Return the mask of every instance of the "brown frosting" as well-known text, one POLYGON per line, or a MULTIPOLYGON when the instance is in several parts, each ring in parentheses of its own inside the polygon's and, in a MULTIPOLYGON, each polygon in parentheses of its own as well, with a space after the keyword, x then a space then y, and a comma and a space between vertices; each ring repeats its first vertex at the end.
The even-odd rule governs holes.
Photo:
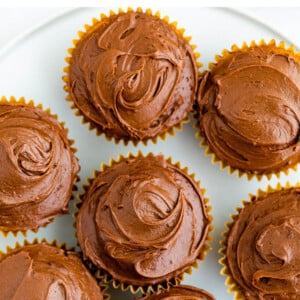
POLYGON ((0 258, 0 277, 1 299, 19 300, 17 299, 46 300, 54 299, 57 300, 78 300, 89 299, 102 300, 103 296, 96 281, 85 267, 76 253, 65 250, 44 244, 37 244, 33 245, 25 246, 8 253, 0 258))
POLYGON ((300 188, 293 188, 272 193, 258 199, 253 198, 251 202, 246 204, 237 217, 234 222, 228 236, 226 252, 228 266, 232 277, 247 299, 268 299, 272 300, 295 299, 300 299, 300 287, 299 283, 300 273, 300 188))
POLYGON ((172 289, 162 291, 156 294, 150 295, 140 298, 136 299, 143 300, 215 300, 215 297, 204 290, 191 286, 186 285, 183 285, 179 286, 170 288, 172 289))
POLYGON ((77 237, 85 257, 92 261, 99 268, 105 269, 115 279, 133 285, 144 286, 168 281, 180 274, 190 267, 203 250, 203 246, 207 237, 209 221, 201 192, 193 180, 184 172, 164 160, 162 156, 149 157, 128 158, 100 173, 93 181, 84 197, 83 205, 80 209, 77 221, 77 237))
POLYGON ((200 108, 200 123, 202 133, 206 138, 211 148, 218 158, 235 168, 252 173, 269 173, 284 169, 299 162, 300 156, 300 92, 299 88, 300 74, 300 66, 299 59, 289 51, 269 45, 267 46, 255 46, 230 53, 220 60, 211 71, 205 73, 201 82, 198 95, 198 101, 200 108))
POLYGON ((40 109, 28 105, 0 104, 0 111, 0 226, 1 230, 11 231, 33 229, 46 224, 55 216, 68 211, 68 203, 72 193, 72 188, 76 180, 79 169, 78 162, 70 148, 69 142, 66 135, 66 131, 55 118, 40 109))
POLYGON ((69 80, 69 92, 74 103, 81 112, 96 128, 110 136, 120 139, 137 141, 152 138, 174 126, 184 119, 192 108, 194 100, 198 77, 196 64, 191 47, 169 24, 155 16, 138 12, 129 12, 115 15, 105 18, 86 33, 73 51, 70 65, 69 80))

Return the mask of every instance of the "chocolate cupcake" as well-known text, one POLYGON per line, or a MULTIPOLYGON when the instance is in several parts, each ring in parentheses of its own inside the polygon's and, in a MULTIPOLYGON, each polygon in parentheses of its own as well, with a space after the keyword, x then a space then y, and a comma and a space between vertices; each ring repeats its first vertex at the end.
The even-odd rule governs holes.
POLYGON ((8 100, 3 97, 0 102, 0 180, 1 184, 0 191, 0 231, 23 231, 36 229, 47 224, 56 216, 68 212, 68 204, 72 194, 72 190, 77 179, 79 168, 78 162, 68 139, 66 130, 49 111, 43 111, 41 107, 35 107, 32 101, 27 105, 22 97, 18 102, 13 97, 8 100))
POLYGON ((226 166, 230 166, 234 170, 251 175, 275 174, 296 167, 300 159, 300 141, 299 137, 300 125, 300 104, 299 100, 300 94, 299 86, 300 78, 300 56, 294 53, 293 48, 286 49, 283 43, 277 45, 273 39, 268 45, 263 41, 258 45, 253 42, 248 47, 245 43, 241 49, 234 45, 231 52, 224 51, 222 57, 217 57, 217 62, 210 65, 210 70, 204 73, 200 83, 198 94, 199 118, 201 133, 209 147, 211 153, 226 166))
POLYGON ((222 273, 227 277, 226 284, 231 288, 228 290, 235 293, 235 299, 300 299, 300 288, 298 279, 300 275, 300 224, 300 183, 295 187, 278 188, 274 190, 270 189, 266 194, 261 192, 257 197, 253 196, 250 202, 245 202, 243 208, 238 209, 238 214, 233 217, 233 222, 228 225, 228 231, 223 242, 224 247, 221 252, 224 256, 221 262, 224 266, 222 273))
POLYGON ((78 254, 74 252, 66 250, 44 243, 22 246, 10 251, 6 254, 0 255, 0 277, 1 299, 37 299, 41 300, 54 299, 70 299, 74 300, 91 299, 100 300, 104 299, 103 293, 94 277, 89 272, 82 262, 78 254))
POLYGON ((170 288, 169 290, 165 290, 151 295, 147 295, 141 298, 137 298, 136 300, 172 300, 176 299, 189 300, 215 300, 215 297, 206 291, 192 286, 185 285, 181 285, 179 286, 170 288))
POLYGON ((135 11, 129 9, 127 13, 121 10, 116 14, 111 12, 110 16, 101 15, 101 20, 94 19, 92 26, 86 25, 86 32, 79 32, 79 40, 74 42, 75 48, 68 51, 72 54, 66 61, 70 65, 63 70, 67 73, 64 79, 66 83, 65 89, 68 94, 67 99, 73 102, 74 108, 78 108, 78 114, 83 116, 85 122, 89 122, 92 128, 96 129, 98 134, 104 133, 108 138, 113 138, 117 142, 122 139, 126 144, 131 140, 135 145, 140 141, 145 143, 149 140, 156 141, 157 136, 164 137, 166 133, 173 134, 173 128, 180 125, 186 119, 194 104, 198 78, 196 55, 189 43, 189 39, 183 36, 183 30, 177 30, 175 23, 169 24, 167 18, 160 18, 159 13, 153 14, 149 9, 144 12, 140 8, 135 11))
POLYGON ((145 158, 140 154, 135 157, 121 158, 119 162, 113 162, 111 166, 107 167, 101 172, 97 172, 86 189, 77 219, 77 237, 85 259, 90 260, 100 271, 103 280, 107 282, 112 279, 115 287, 120 287, 124 290, 128 288, 134 293, 140 290, 144 293, 177 284, 181 280, 183 272, 190 272, 197 259, 203 259, 208 249, 207 243, 211 220, 206 204, 207 200, 193 178, 186 173, 187 169, 180 169, 179 165, 172 164, 170 160, 166 161, 162 156, 149 155, 145 158))

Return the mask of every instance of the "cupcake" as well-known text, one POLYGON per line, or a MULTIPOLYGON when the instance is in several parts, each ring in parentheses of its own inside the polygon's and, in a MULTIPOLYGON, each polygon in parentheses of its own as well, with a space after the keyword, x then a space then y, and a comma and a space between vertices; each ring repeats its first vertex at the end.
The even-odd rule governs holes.
POLYGON ((253 196, 250 202, 245 202, 243 208, 238 209, 238 214, 233 217, 233 222, 228 225, 228 231, 224 243, 224 247, 221 252, 224 256, 221 262, 224 266, 222 273, 227 277, 226 284, 230 287, 229 291, 235 292, 235 299, 300 299, 300 287, 299 283, 300 267, 300 184, 296 187, 278 188, 275 190, 270 190, 257 196, 253 196))
POLYGON ((97 172, 87 188, 77 218, 77 237, 85 259, 89 260, 99 271, 104 281, 113 280, 114 287, 120 287, 124 290, 130 288, 133 293, 140 291, 144 293, 177 284, 181 280, 183 272, 191 272, 191 267, 196 265, 196 259, 203 259, 208 249, 207 243, 211 220, 207 212, 206 199, 195 181, 186 173, 187 169, 180 169, 179 165, 172 164, 170 160, 165 160, 162 155, 157 156, 149 155, 145 157, 141 155, 121 158, 119 162, 113 162, 101 172, 97 172))
POLYGON ((109 16, 102 14, 100 20, 94 19, 92 26, 86 25, 86 32, 80 32, 78 40, 74 42, 74 49, 70 49, 71 56, 66 59, 69 66, 64 69, 66 73, 64 80, 66 84, 65 89, 68 94, 67 99, 73 102, 74 107, 78 109, 78 114, 83 116, 84 121, 90 123, 91 127, 96 129, 98 134, 104 133, 109 139, 113 138, 117 142, 122 139, 126 145, 130 140, 135 144, 149 140, 155 141, 158 136, 163 137, 168 133, 172 134, 175 127, 180 125, 192 109, 195 99, 198 77, 196 58, 188 38, 183 37, 183 30, 177 30, 175 23, 169 24, 167 18, 160 18, 159 13, 153 14, 149 9, 144 12, 140 8, 135 11, 129 8, 127 12, 120 11, 116 14, 111 12, 109 16))
POLYGON ((279 174, 281 172, 296 167, 300 159, 300 141, 299 137, 300 123, 300 92, 299 88, 300 76, 300 56, 294 53, 293 48, 286 49, 283 42, 277 45, 273 39, 268 45, 263 41, 258 45, 253 42, 248 47, 245 43, 241 49, 234 45, 231 52, 224 51, 222 57, 217 57, 217 62, 210 65, 210 71, 204 72, 199 87, 197 101, 201 134, 204 138, 209 147, 209 151, 215 155, 217 160, 222 161, 225 166, 229 166, 234 170, 253 175, 279 174))
POLYGON ((0 256, 0 275, 1 299, 37 299, 41 300, 54 299, 70 299, 74 300, 91 299, 100 300, 104 299, 103 294, 95 278, 89 272, 82 262, 78 254, 74 252, 65 250, 45 243, 35 244, 18 247, 4 255, 0 256))
POLYGON ((1 184, 0 191, 0 231, 20 231, 33 230, 48 223, 56 216, 68 212, 68 203, 72 195, 72 189, 77 179, 77 173, 80 167, 67 138, 67 130, 57 121, 56 116, 50 115, 49 111, 44 111, 39 107, 35 107, 32 102, 26 104, 23 98, 16 102, 14 98, 7 99, 3 97, 0 102, 0 180, 1 184))
POLYGON ((187 299, 198 300, 215 300, 215 297, 209 293, 202 289, 197 288, 192 286, 185 285, 181 285, 179 286, 170 288, 169 290, 165 290, 151 295, 147 295, 141 298, 137 298, 136 300, 166 300, 183 299, 189 300, 187 299))

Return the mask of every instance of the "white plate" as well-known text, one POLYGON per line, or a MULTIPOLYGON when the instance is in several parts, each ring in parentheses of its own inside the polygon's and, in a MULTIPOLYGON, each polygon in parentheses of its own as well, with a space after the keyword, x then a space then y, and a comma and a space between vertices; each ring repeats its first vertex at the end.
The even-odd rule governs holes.
MULTIPOLYGON (((290 176, 282 176, 279 180, 273 176, 271 182, 264 178, 260 183, 256 180, 247 181, 246 177, 238 178, 236 174, 230 176, 227 170, 220 170, 220 164, 211 164, 211 158, 204 155, 204 149, 199 147, 199 141, 195 137, 195 130, 191 123, 185 125, 182 132, 177 132, 175 137, 168 137, 166 141, 160 141, 155 145, 150 142, 148 146, 140 145, 138 147, 117 145, 112 142, 107 142, 104 137, 96 137, 95 131, 88 131, 88 125, 82 125, 80 118, 74 116, 74 112, 69 107, 70 103, 65 101, 66 94, 63 90, 62 69, 65 65, 64 58, 67 54, 66 49, 72 46, 71 40, 77 37, 77 31, 83 28, 83 24, 90 23, 91 17, 96 17, 102 12, 107 13, 110 9, 91 8, 73 10, 50 21, 20 38, 0 53, 0 94, 7 96, 13 95, 17 97, 23 96, 27 99, 34 99, 35 103, 42 103, 45 108, 50 107, 53 114, 57 113, 60 121, 65 121, 69 131, 69 137, 75 140, 75 146, 78 150, 77 155, 80 161, 81 169, 80 176, 81 180, 78 184, 79 190, 87 177, 93 177, 93 169, 99 169, 102 162, 108 163, 111 157, 116 158, 120 153, 125 155, 130 151, 134 153, 141 149, 145 153, 151 152, 160 153, 172 157, 174 161, 180 161, 183 166, 187 166, 190 172, 194 172, 207 192, 206 194, 211 200, 214 227, 212 249, 192 275, 186 275, 185 283, 203 288, 214 294, 217 299, 227 300, 233 299, 233 295, 227 293, 223 277, 219 275, 221 267, 218 263, 220 257, 218 253, 220 239, 225 228, 224 224, 230 220, 230 214, 235 213, 235 207, 240 206, 243 199, 248 199, 248 193, 255 193, 259 187, 265 189, 269 182, 273 187, 279 181, 283 184, 288 180, 294 184, 300 177, 300 169, 296 172, 290 172, 290 176)), ((260 23, 239 14, 229 9, 192 7, 190 8, 160 8, 161 16, 168 15, 171 21, 178 21, 178 26, 186 29, 186 35, 192 36, 192 43, 197 44, 197 51, 201 53, 200 61, 204 64, 203 68, 207 67, 208 62, 213 61, 215 54, 219 54, 225 48, 229 48, 234 43, 240 45, 244 41, 259 40, 263 38, 267 40, 274 38, 278 40, 285 39, 274 31, 260 23)), ((70 246, 76 245, 72 216, 68 215, 58 218, 46 228, 41 228, 37 234, 29 233, 26 239, 31 240, 35 237, 46 237, 49 241, 55 239, 70 246)), ((21 241, 25 238, 20 234, 16 239, 10 235, 6 238, 0 237, 0 250, 4 250, 6 245, 13 246, 17 240, 21 241)), ((132 295, 111 289, 112 299, 134 299, 132 295)))

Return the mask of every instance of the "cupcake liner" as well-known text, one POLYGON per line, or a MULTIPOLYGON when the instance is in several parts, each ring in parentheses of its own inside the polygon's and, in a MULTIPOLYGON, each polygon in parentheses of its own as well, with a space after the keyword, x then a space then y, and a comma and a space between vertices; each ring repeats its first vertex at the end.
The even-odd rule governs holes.
POLYGON ((104 283, 102 284, 112 284, 113 288, 121 290, 123 292, 130 291, 131 294, 135 294, 139 293, 139 292, 143 294, 148 293, 155 293, 161 290, 166 290, 172 287, 180 285, 180 284, 184 279, 184 275, 182 274, 179 276, 170 280, 170 281, 148 287, 145 289, 144 287, 138 286, 134 286, 129 284, 123 283, 117 280, 114 280, 110 275, 106 273, 102 270, 98 270, 96 273, 96 277, 104 283))
MULTIPOLYGON (((82 253, 78 252, 75 252, 75 247, 70 247, 65 243, 58 243, 56 239, 50 242, 45 238, 40 239, 36 238, 31 242, 25 239, 22 243, 16 242, 14 247, 6 246, 6 250, 4 251, 0 251, 0 260, 2 256, 7 254, 12 251, 19 249, 25 246, 41 244, 44 244, 58 248, 68 252, 72 252, 78 255, 83 263, 84 266, 84 262, 82 259, 82 253)), ((103 293, 103 299, 106 300, 110 300, 110 296, 108 293, 108 285, 98 281, 96 277, 96 280, 101 292, 103 293)), ((89 269, 86 266, 87 270, 89 269)))
MULTIPOLYGON (((241 178, 242 176, 246 176, 248 180, 255 179, 261 181, 265 176, 269 181, 273 175, 279 179, 282 175, 289 175, 290 170, 297 171, 299 168, 300 163, 290 166, 291 165, 286 166, 279 171, 271 172, 257 172, 245 171, 234 167, 230 165, 226 162, 220 159, 215 153, 210 146, 204 134, 201 129, 199 118, 199 106, 196 102, 193 116, 196 121, 194 127, 197 132, 195 136, 198 139, 200 139, 199 146, 205 148, 205 155, 211 157, 211 162, 214 164, 219 164, 221 170, 227 169, 229 174, 232 175, 237 174, 238 178, 241 178)), ((300 62, 300 53, 296 53, 293 45, 287 47, 283 41, 281 41, 276 44, 276 40, 272 39, 268 43, 263 39, 258 42, 252 41, 248 44, 244 41, 240 47, 235 44, 231 47, 231 52, 226 49, 222 50, 222 55, 215 55, 215 62, 209 62, 209 70, 212 71, 218 64, 221 61, 232 53, 249 49, 250 47, 267 46, 271 46, 275 47, 284 53, 292 56, 296 61, 300 62)), ((197 95, 199 91, 201 86, 201 78, 205 77, 204 71, 200 76, 197 95)))
MULTIPOLYGON (((111 10, 109 12, 109 16, 102 13, 100 14, 99 19, 95 18, 92 19, 91 24, 84 24, 84 31, 78 31, 78 39, 72 39, 73 47, 66 49, 69 55, 65 59, 66 65, 63 69, 64 74, 62 78, 64 82, 64 89, 67 94, 65 99, 71 103, 70 108, 74 110, 74 115, 81 118, 81 124, 87 124, 90 131, 95 130, 97 136, 104 136, 107 141, 112 141, 116 144, 122 143, 126 146, 131 142, 133 146, 137 146, 140 143, 147 145, 150 141, 155 145, 159 139, 165 141, 168 136, 174 136, 177 131, 182 131, 183 125, 190 122, 190 118, 189 114, 192 110, 192 107, 187 113, 186 117, 176 124, 164 131, 153 137, 146 137, 145 139, 137 140, 129 138, 120 138, 111 133, 101 129, 101 125, 99 125, 92 120, 86 117, 78 108, 75 104, 70 94, 70 80, 69 78, 70 68, 72 61, 72 56, 78 44, 96 28, 108 22, 111 17, 129 12, 145 13, 158 18, 163 21, 171 27, 177 35, 191 47, 195 61, 197 71, 198 69, 196 80, 197 83, 199 75, 199 70, 202 65, 198 60, 200 56, 199 52, 195 51, 196 45, 190 43, 192 38, 189 36, 184 36, 185 29, 179 28, 177 26, 177 22, 170 22, 168 16, 161 17, 159 11, 153 13, 151 9, 148 8, 144 10, 140 7, 135 10, 129 6, 126 11, 120 8, 119 8, 117 13, 111 10)), ((196 95, 196 86, 195 88, 195 97, 196 95)))
POLYGON ((176 298, 174 299, 179 299, 180 295, 185 299, 189 299, 216 300, 214 296, 207 291, 203 289, 188 285, 179 285, 179 286, 153 294, 149 294, 141 296, 142 297, 135 298, 135 300, 144 300, 171 299, 176 298))
POLYGON ((242 209, 246 207, 252 202, 262 198, 269 194, 280 191, 287 190, 293 188, 300 188, 300 182, 298 182, 294 185, 291 185, 290 182, 287 182, 284 187, 279 183, 274 187, 270 185, 267 186, 266 190, 258 189, 255 195, 249 194, 249 201, 242 200, 242 206, 236 208, 237 213, 230 216, 232 221, 225 223, 226 229, 222 234, 223 238, 220 242, 221 247, 218 252, 222 256, 219 260, 219 263, 222 267, 220 274, 226 277, 225 282, 226 287, 228 292, 234 294, 234 300, 242 299, 246 299, 242 290, 237 284, 234 279, 232 275, 228 266, 228 262, 226 253, 227 247, 227 242, 229 234, 236 220, 237 220, 242 209))
MULTIPOLYGON (((27 237, 27 231, 32 232, 36 234, 37 233, 39 229, 38 228, 36 229, 27 230, 11 231, 4 231, 0 230, 0 235, 4 238, 8 238, 10 234, 11 235, 15 238, 16 238, 20 235, 24 236, 22 237, 27 237)), ((50 223, 46 224, 47 225, 41 226, 41 227, 45 228, 55 220, 51 220, 50 223)))
POLYGON ((40 239, 38 238, 34 238, 31 242, 26 239, 24 241, 20 243, 19 241, 16 242, 14 247, 7 245, 5 251, 1 251, 0 249, 0 256, 3 255, 7 254, 7 253, 18 249, 23 247, 24 246, 40 244, 44 243, 48 245, 63 249, 63 250, 70 251, 75 251, 75 248, 73 247, 69 247, 65 244, 67 243, 58 243, 57 239, 50 242, 45 238, 40 239))
MULTIPOLYGON (((88 258, 83 258, 87 260, 87 265, 99 280, 105 284, 112 284, 113 287, 121 290, 122 291, 129 291, 133 294, 140 292, 143 294, 150 294, 155 293, 161 290, 168 289, 174 286, 178 286, 184 279, 184 274, 192 274, 194 268, 198 268, 198 264, 203 261, 208 251, 211 249, 210 244, 212 238, 211 234, 214 229, 212 223, 213 217, 209 214, 211 210, 211 206, 209 206, 210 199, 205 196, 205 189, 201 188, 201 182, 195 180, 195 174, 190 174, 187 167, 182 168, 179 162, 174 163, 170 157, 164 158, 166 162, 178 168, 191 178, 200 190, 203 198, 203 203, 206 210, 206 216, 209 222, 206 239, 202 246, 202 250, 194 262, 181 273, 173 278, 154 284, 147 284, 143 286, 130 284, 116 279, 104 269, 101 269, 94 265, 88 258)), ((83 193, 78 196, 78 201, 75 205, 76 209, 74 216, 75 221, 73 225, 76 231, 75 236, 77 237, 76 221, 77 219, 78 213, 84 201, 84 196, 97 176, 109 168, 127 159, 137 158, 154 157, 154 153, 149 153, 145 155, 139 150, 136 155, 130 152, 125 156, 120 154, 117 159, 110 159, 109 164, 102 163, 100 170, 94 170, 94 176, 91 178, 87 178, 87 184, 83 184, 83 193)), ((78 246, 80 246, 78 242, 78 246)))
MULTIPOLYGON (((15 106, 22 106, 24 105, 30 107, 39 109, 53 118, 62 126, 69 144, 70 149, 74 156, 73 157, 74 161, 77 161, 78 165, 78 169, 75 173, 74 182, 72 188, 72 193, 70 196, 67 207, 69 206, 70 201, 74 199, 73 191, 77 191, 77 187, 76 183, 79 182, 80 178, 78 174, 80 167, 78 162, 78 158, 75 156, 77 149, 73 146, 74 140, 68 138, 68 130, 65 126, 65 122, 59 122, 56 114, 52 114, 49 108, 44 109, 42 104, 35 104, 33 100, 26 101, 24 97, 21 97, 18 99, 13 96, 8 97, 2 96, 0 99, 0 105, 5 104, 9 104, 9 105, 13 104, 15 106)), ((65 213, 58 214, 52 218, 45 224, 34 228, 22 230, 12 230, 0 229, 0 236, 7 238, 10 233, 13 237, 17 237, 20 234, 27 238, 27 232, 31 232, 36 233, 38 232, 39 228, 46 228, 50 224, 54 222, 56 217, 60 215, 67 214, 67 210, 65 213)))

